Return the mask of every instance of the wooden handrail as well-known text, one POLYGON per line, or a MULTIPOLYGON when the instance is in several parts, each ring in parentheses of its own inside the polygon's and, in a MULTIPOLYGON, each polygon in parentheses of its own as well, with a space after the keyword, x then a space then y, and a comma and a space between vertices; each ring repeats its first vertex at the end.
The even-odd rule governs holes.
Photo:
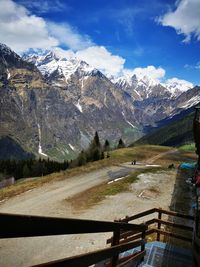
MULTIPOLYGON (((88 253, 63 259, 37 265, 34 265, 34 267, 43 267, 47 266, 56 267, 83 267, 88 266, 109 258, 113 257, 113 255, 118 255, 118 254, 133 248, 140 246, 146 241, 142 240, 139 240, 141 241, 136 241, 120 245, 119 245, 104 249, 95 251, 88 253)), ((139 254, 138 259, 140 256, 139 254)), ((137 257, 134 258, 137 259, 137 257)))
POLYGON ((180 213, 178 212, 165 210, 160 208, 152 208, 154 209, 150 209, 140 213, 136 214, 132 216, 126 216, 125 218, 121 219, 120 218, 120 222, 129 222, 133 220, 141 218, 151 214, 157 212, 161 214, 164 214, 178 217, 187 219, 192 220, 194 220, 194 216, 180 213))
POLYGON ((128 222, 142 217, 146 216, 155 212, 156 212, 156 209, 154 208, 152 209, 150 209, 140 213, 136 214, 132 216, 128 216, 120 220, 122 222, 128 222))
MULTIPOLYGON (((126 221, 127 222, 140 218, 153 213, 158 212, 159 215, 158 218, 155 218, 145 221, 145 224, 148 226, 153 224, 157 224, 157 228, 152 229, 152 228, 146 231, 146 236, 153 233, 157 233, 157 239, 159 242, 160 238, 160 234, 171 236, 183 240, 191 242, 191 239, 187 237, 184 237, 180 235, 161 230, 161 225, 165 225, 173 227, 192 232, 193 231, 193 227, 180 224, 160 219, 162 214, 170 215, 171 216, 175 216, 186 219, 190 220, 194 220, 194 216, 184 214, 172 211, 162 210, 164 209, 158 208, 154 208, 129 217, 125 217, 125 218, 118 221, 122 222, 126 221)), ((122 231, 120 235, 120 244, 135 240, 142 237, 141 232, 134 230, 136 231, 122 231)), ((112 237, 107 240, 107 244, 112 242, 112 237)))
POLYGON ((179 212, 171 211, 166 210, 158 208, 155 208, 155 212, 160 212, 164 214, 178 217, 183 218, 190 220, 194 220, 194 216, 180 213, 179 212))
POLYGON ((71 234, 92 233, 111 232, 116 231, 122 229, 127 231, 131 230, 135 230, 142 231, 148 227, 144 225, 129 224, 122 222, 117 222, 97 221, 91 220, 71 219, 67 218, 47 217, 37 216, 19 215, 0 213, 0 238, 5 238, 28 237, 39 236, 62 235, 71 234))
MULTIPOLYGON (((124 243, 138 239, 142 237, 142 233, 141 232, 136 234, 134 233, 132 236, 130 232, 126 232, 128 233, 122 233, 124 234, 120 235, 120 239, 119 243, 122 244, 120 243, 124 243)), ((155 232, 155 230, 153 229, 148 229, 150 230, 146 230, 145 235, 147 236, 155 232)), ((112 243, 113 237, 112 237, 108 239, 107 240, 107 244, 108 244, 112 243)))
MULTIPOLYGON (((123 252, 136 247, 141 246, 141 252, 144 252, 145 248, 145 242, 144 237, 147 226, 143 224, 136 225, 123 222, 112 222, 102 221, 86 220, 66 218, 53 217, 35 216, 0 213, 0 238, 7 238, 26 237, 41 236, 64 235, 70 234, 93 233, 109 232, 113 232, 115 237, 113 241, 112 247, 72 257, 70 257, 50 262, 37 265, 35 266, 66 266, 70 267, 74 266, 88 266, 97 262, 105 259, 112 258, 112 267, 117 266, 118 262, 118 257, 119 253, 123 252), (120 230, 122 229, 125 231, 141 231, 143 240, 131 242, 127 244, 119 244, 120 230)), ((137 257, 135 255, 135 260, 137 257)), ((140 257, 138 254, 138 258, 140 257)))

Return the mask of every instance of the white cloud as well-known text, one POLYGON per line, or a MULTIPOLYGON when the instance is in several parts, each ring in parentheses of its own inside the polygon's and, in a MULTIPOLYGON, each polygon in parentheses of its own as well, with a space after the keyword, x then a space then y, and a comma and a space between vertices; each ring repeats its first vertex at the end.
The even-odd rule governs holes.
POLYGON ((104 73, 109 76, 113 75, 117 75, 122 71, 125 60, 121 57, 120 56, 111 54, 105 47, 101 46, 91 46, 93 47, 89 47, 86 49, 79 51, 76 52, 76 56, 80 59, 85 61, 92 66, 98 69, 104 73))
POLYGON ((86 35, 82 35, 78 33, 78 31, 70 26, 69 24, 65 23, 61 24, 50 22, 49 24, 48 22, 49 31, 51 34, 53 36, 58 40, 61 45, 64 45, 68 47, 73 50, 77 50, 84 49, 88 47, 93 45, 93 43, 90 38, 86 35))
POLYGON ((0 0, 0 42, 4 43, 10 47, 15 51, 20 53, 30 48, 37 49, 51 49, 51 48, 59 45, 63 45, 71 49, 76 50, 87 48, 93 44, 88 36, 79 34, 77 30, 72 27, 67 23, 63 24, 59 24, 52 22, 47 22, 41 17, 31 14, 28 9, 21 5, 16 3, 11 0, 0 0))
POLYGON ((68 49, 70 50, 65 50, 61 48, 57 47, 56 47, 52 49, 58 57, 63 58, 69 59, 77 57, 76 56, 75 54, 72 50, 68 49))
POLYGON ((164 26, 169 26, 174 27, 178 34, 183 34, 186 38, 182 41, 184 42, 188 42, 191 40, 191 36, 194 35, 200 42, 200 1, 198 0, 181 0, 176 2, 176 9, 167 13, 163 16, 159 18, 159 22, 164 26))
POLYGON ((124 72, 125 75, 132 75, 136 74, 138 77, 142 77, 146 76, 151 78, 158 82, 163 79, 165 75, 165 71, 164 69, 160 67, 156 68, 157 67, 151 65, 143 68, 139 67, 138 67, 132 70, 125 69, 124 72))
POLYGON ((29 48, 43 48, 47 49, 53 46, 58 45, 58 41, 53 37, 49 35, 46 22, 41 18, 30 14, 28 10, 22 6, 17 4, 10 0, 0 0, 0 42, 5 43, 17 52, 21 52, 29 48))

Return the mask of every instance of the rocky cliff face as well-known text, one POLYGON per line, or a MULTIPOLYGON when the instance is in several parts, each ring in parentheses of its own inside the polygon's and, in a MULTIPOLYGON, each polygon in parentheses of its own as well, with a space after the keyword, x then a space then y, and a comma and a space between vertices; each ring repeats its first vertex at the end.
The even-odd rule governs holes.
POLYGON ((122 137, 127 143, 136 138, 142 134, 135 119, 134 110, 131 99, 127 98, 121 90, 116 90, 115 86, 99 71, 91 68, 85 62, 78 62, 77 66, 71 74, 66 77, 67 73, 60 69, 60 61, 55 69, 47 73, 44 69, 44 65, 48 64, 52 59, 56 61, 55 55, 49 55, 43 58, 43 63, 37 68, 30 62, 23 60, 11 50, 5 47, 6 51, 0 49, 1 67, 1 87, 0 91, 1 105, 1 111, 0 118, 2 126, 0 136, 10 136, 21 145, 24 149, 37 155, 45 156, 49 156, 56 159, 69 159, 73 157, 83 148, 87 147, 96 130, 98 132, 102 140, 108 139, 113 142, 122 137), (44 70, 39 71, 41 65, 44 70), (13 63, 16 59, 17 64, 13 63))

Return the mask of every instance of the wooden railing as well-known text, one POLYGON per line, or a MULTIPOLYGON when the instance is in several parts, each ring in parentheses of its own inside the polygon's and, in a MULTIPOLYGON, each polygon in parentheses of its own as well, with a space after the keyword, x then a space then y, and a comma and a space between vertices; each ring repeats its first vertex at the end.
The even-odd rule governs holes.
MULTIPOLYGON (((163 226, 168 226, 176 229, 180 229, 186 231, 193 232, 193 227, 184 225, 185 224, 176 223, 166 220, 162 219, 163 215, 167 215, 177 217, 188 220, 193 221, 194 221, 194 216, 184 214, 176 212, 164 210, 160 208, 154 208, 134 215, 129 217, 128 216, 124 218, 119 220, 119 222, 124 222, 128 223, 151 214, 157 213, 155 218, 148 220, 145 221, 145 223, 148 227, 148 230, 145 232, 146 236, 156 233, 156 240, 160 242, 160 235, 168 236, 192 243, 192 236, 191 238, 183 235, 178 234, 174 231, 170 232, 160 228, 163 226)), ((141 233, 136 232, 132 231, 123 231, 120 235, 120 239, 119 244, 121 244, 136 240, 142 237, 141 233)), ((113 237, 111 237, 111 238, 107 240, 107 244, 112 243, 113 239, 113 237)))
POLYGON ((200 187, 197 187, 196 190, 196 206, 195 223, 193 239, 193 266, 196 267, 200 267, 200 187))
POLYGON ((0 238, 9 238, 24 237, 43 236, 62 235, 75 234, 92 233, 113 232, 113 239, 111 247, 76 256, 40 264, 34 266, 54 266, 52 267, 61 266, 76 267, 78 266, 83 267, 88 266, 107 259, 111 259, 109 266, 122 266, 131 260, 140 261, 142 260, 145 254, 145 233, 148 227, 144 224, 137 225, 135 224, 130 224, 126 222, 116 222, 98 221, 51 217, 31 216, 24 215, 4 214, 0 213, 0 238), (129 231, 142 234, 140 240, 134 241, 124 244, 119 244, 120 231, 129 231), (123 252, 139 246, 141 247, 141 251, 127 258, 119 259, 119 254, 123 252))
MULTIPOLYGON (((196 188, 196 201, 195 220, 195 224, 193 238, 193 266, 196 267, 200 267, 200 189, 198 185, 196 188)), ((197 156, 198 154, 197 166, 195 175, 198 175, 200 172, 200 106, 196 106, 195 109, 196 109, 194 118, 193 123, 193 134, 195 143, 196 151, 197 156)))

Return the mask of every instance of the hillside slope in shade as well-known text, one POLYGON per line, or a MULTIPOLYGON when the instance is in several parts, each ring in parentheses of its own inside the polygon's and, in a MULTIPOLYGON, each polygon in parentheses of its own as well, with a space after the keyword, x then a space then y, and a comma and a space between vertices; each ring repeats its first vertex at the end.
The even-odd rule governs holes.
POLYGON ((160 128, 152 133, 145 136, 140 139, 134 143, 134 145, 147 144, 163 145, 170 146, 179 146, 188 143, 193 142, 193 124, 194 112, 191 112, 191 113, 180 119, 160 128))

